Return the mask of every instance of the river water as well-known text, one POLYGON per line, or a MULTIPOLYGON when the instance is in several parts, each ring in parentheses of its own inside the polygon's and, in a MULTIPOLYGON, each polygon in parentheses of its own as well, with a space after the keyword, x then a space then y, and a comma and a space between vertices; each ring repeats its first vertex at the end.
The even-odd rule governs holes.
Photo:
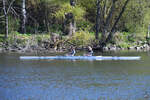
MULTIPOLYGON (((136 61, 110 61, 112 60, 104 61, 84 61, 50 60, 39 60, 35 61, 35 60, 30 61, 24 60, 19 60, 20 54, 9 54, 1 53, 0 56, 0 100, 150 100, 150 54, 147 52, 120 52, 116 53, 115 52, 111 53, 105 53, 102 55, 123 56, 141 56, 143 59, 136 61)), ((101 55, 98 53, 94 55, 101 55)))

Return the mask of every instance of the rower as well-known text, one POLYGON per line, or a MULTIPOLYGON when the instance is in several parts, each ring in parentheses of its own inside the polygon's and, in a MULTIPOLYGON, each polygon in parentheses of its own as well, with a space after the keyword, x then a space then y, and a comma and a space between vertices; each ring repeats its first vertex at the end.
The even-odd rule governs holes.
POLYGON ((70 51, 72 51, 65 55, 68 56, 74 56, 76 52, 74 47, 71 47, 70 51))
POLYGON ((93 51, 91 46, 88 46, 88 53, 83 56, 92 56, 93 55, 93 51))

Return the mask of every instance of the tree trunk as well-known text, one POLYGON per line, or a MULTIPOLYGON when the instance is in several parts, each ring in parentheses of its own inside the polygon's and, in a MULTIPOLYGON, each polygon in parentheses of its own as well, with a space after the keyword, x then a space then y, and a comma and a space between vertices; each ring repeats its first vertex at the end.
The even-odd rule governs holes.
MULTIPOLYGON (((69 33, 70 31, 69 36, 70 36, 74 35, 76 30, 76 24, 73 13, 72 16, 70 20, 71 20, 70 25, 70 30, 69 33)), ((75 5, 75 0, 70 0, 70 4, 73 8, 75 5)))
POLYGON ((48 14, 48 4, 44 5, 46 6, 45 13, 45 19, 46 23, 45 21, 46 25, 46 28, 47 32, 50 32, 49 26, 50 24, 49 25, 48 14))
POLYGON ((22 20, 21 25, 22 23, 21 27, 21 31, 22 33, 26 33, 26 8, 25 10, 26 4, 26 0, 22 0, 22 19, 21 17, 22 20))
POLYGON ((99 37, 100 24, 100 0, 97 0, 97 10, 96 23, 96 28, 95 39, 98 39, 99 37))
POLYGON ((119 21, 124 12, 127 5, 130 0, 126 0, 126 1, 123 7, 122 8, 121 12, 120 13, 113 26, 106 40, 106 43, 112 40, 113 37, 115 33, 114 30, 115 32, 115 28, 119 21))
POLYGON ((9 37, 8 36, 8 17, 6 9, 6 0, 3 0, 3 10, 5 18, 5 38, 9 37))
POLYGON ((73 34, 71 35, 74 35, 76 31, 76 22, 74 18, 73 21, 73 27, 72 32, 73 34))
POLYGON ((73 23, 71 21, 69 24, 69 36, 72 36, 73 34, 73 30, 72 32, 73 28, 73 23))
POLYGON ((105 0, 104 3, 104 5, 102 10, 102 14, 103 20, 106 14, 106 8, 107 0, 105 0))
POLYGON ((8 15, 6 15, 5 18, 5 38, 8 38, 8 15))
MULTIPOLYGON (((101 42, 100 40, 100 45, 101 49, 106 46, 107 43, 111 41, 115 33, 114 30, 115 32, 115 28, 119 21, 121 17, 124 12, 127 5, 130 0, 126 0, 123 7, 122 8, 122 9, 114 24, 111 29, 112 30, 108 30, 108 24, 110 23, 109 19, 110 21, 110 18, 112 15, 114 7, 113 6, 115 5, 112 5, 111 9, 107 18, 105 27, 104 32, 102 35, 105 36, 103 37, 102 36, 101 42), (104 38, 105 37, 107 37, 105 38, 104 38)), ((114 4, 116 0, 113 0, 113 4, 114 4)))
POLYGON ((75 34, 76 28, 76 22, 75 24, 74 19, 72 19, 72 20, 69 24, 69 36, 73 36, 75 34))
POLYGON ((148 31, 146 37, 148 40, 150 37, 150 23, 148 26, 148 31))
POLYGON ((106 19, 106 21, 103 32, 102 33, 102 37, 101 41, 104 42, 106 39, 108 35, 109 29, 110 26, 109 26, 112 16, 113 13, 115 8, 115 2, 118 0, 113 0, 113 3, 110 10, 108 15, 106 19))
MULTIPOLYGON (((63 25, 63 32, 66 36, 67 35, 71 36, 75 34, 76 28, 76 22, 74 18, 74 16, 72 12, 68 13, 65 14, 65 19, 63 25)), ((75 5, 75 1, 74 0, 70 0, 70 4, 73 8, 75 5)))
POLYGON ((75 0, 70 0, 70 4, 71 6, 75 6, 75 0))
POLYGON ((76 23, 74 19, 74 15, 72 13, 68 13, 66 14, 65 15, 65 20, 63 24, 63 31, 65 34, 66 35, 73 36, 71 35, 75 34, 76 28, 76 23))

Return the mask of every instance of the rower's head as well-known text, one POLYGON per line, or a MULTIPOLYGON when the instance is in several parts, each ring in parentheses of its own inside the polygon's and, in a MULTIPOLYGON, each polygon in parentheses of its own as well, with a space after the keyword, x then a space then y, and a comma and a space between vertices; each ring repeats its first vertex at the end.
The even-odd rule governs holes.
POLYGON ((75 47, 71 46, 71 50, 75 50, 75 47))

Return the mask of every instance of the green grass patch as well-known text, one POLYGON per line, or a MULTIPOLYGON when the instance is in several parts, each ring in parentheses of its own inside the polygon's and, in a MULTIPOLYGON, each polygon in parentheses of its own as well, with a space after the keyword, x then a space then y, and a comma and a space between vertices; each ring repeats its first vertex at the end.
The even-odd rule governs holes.
POLYGON ((11 45, 11 44, 24 45, 25 46, 28 42, 29 40, 31 43, 31 45, 35 45, 39 42, 47 40, 50 40, 50 36, 51 35, 47 34, 42 33, 44 34, 32 34, 28 33, 26 34, 22 34, 18 32, 11 32, 8 36, 8 38, 6 39, 4 38, 4 34, 0 34, 0 42, 2 43, 6 42, 11 45))

